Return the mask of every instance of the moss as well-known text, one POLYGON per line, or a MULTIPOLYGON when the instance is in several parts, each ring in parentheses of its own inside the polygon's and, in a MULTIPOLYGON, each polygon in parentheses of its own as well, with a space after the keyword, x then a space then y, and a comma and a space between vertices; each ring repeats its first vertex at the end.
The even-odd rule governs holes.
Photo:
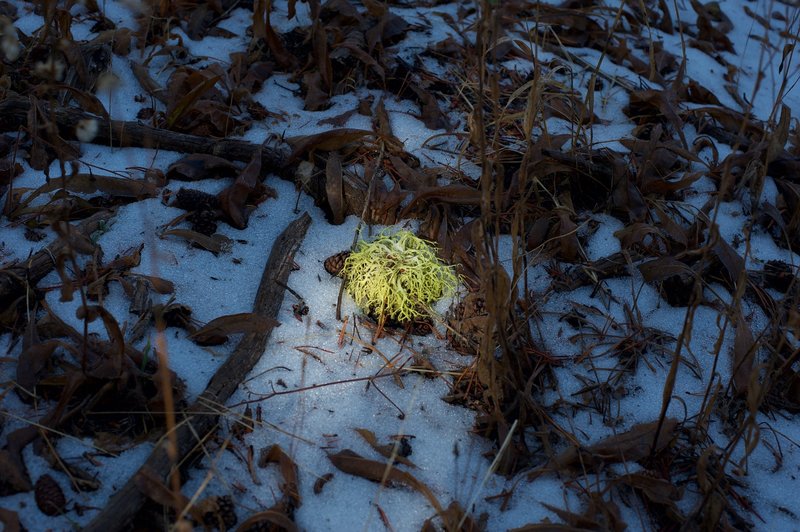
POLYGON ((374 313, 381 319, 388 319, 404 322, 423 316, 430 311, 430 306, 439 299, 453 294, 458 284, 458 279, 452 267, 447 266, 438 258, 432 245, 408 231, 400 231, 394 234, 382 233, 371 242, 359 241, 355 249, 346 260, 340 275, 346 279, 348 292, 363 310, 374 313))

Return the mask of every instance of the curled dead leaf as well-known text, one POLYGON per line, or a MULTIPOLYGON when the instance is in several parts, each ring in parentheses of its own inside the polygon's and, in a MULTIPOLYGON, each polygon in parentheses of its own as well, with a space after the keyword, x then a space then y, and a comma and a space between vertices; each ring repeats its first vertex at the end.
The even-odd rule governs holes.
POLYGON ((33 486, 21 458, 18 459, 12 456, 10 451, 4 449, 0 451, 0 496, 4 496, 22 492, 27 492, 32 490, 33 486))
POLYGON ((339 150, 368 136, 374 135, 373 131, 348 128, 342 128, 322 132, 320 133, 289 138, 287 141, 292 148, 292 152, 286 163, 288 165, 294 163, 301 158, 314 151, 330 151, 339 150))
POLYGON ((31 345, 22 351, 18 359, 16 376, 17 384, 25 393, 20 395, 21 398, 26 399, 32 397, 27 394, 33 394, 36 386, 44 374, 44 371, 57 347, 61 345, 60 340, 51 340, 31 345))
POLYGON ((166 177, 171 180, 192 181, 229 177, 235 177, 239 172, 238 167, 228 160, 214 155, 197 153, 189 155, 180 159, 169 166, 166 172, 166 177))
POLYGON ((254 514, 249 517, 237 528, 237 532, 245 532, 251 530, 283 530, 286 532, 296 532, 299 530, 296 524, 284 512, 279 509, 272 509, 254 514))
POLYGON ((259 148, 253 155, 252 159, 242 171, 233 184, 217 195, 218 203, 226 221, 233 227, 240 229, 246 228, 249 216, 256 206, 268 198, 277 196, 275 191, 261 183, 261 152, 259 148))
POLYGON ((290 507, 299 508, 302 504, 299 492, 298 475, 298 471, 296 463, 283 450, 280 446, 276 444, 267 449, 262 449, 258 462, 259 467, 265 467, 270 463, 277 463, 284 481, 281 488, 285 496, 290 507))
POLYGON ((314 484, 313 489, 314 494, 319 495, 322 491, 324 487, 333 477, 333 473, 327 473, 317 478, 314 484))
POLYGON ((415 468, 416 466, 409 460, 398 453, 401 447, 399 439, 396 443, 384 444, 380 444, 372 431, 362 428, 356 428, 355 431, 377 452, 386 458, 390 459, 405 466, 415 468))

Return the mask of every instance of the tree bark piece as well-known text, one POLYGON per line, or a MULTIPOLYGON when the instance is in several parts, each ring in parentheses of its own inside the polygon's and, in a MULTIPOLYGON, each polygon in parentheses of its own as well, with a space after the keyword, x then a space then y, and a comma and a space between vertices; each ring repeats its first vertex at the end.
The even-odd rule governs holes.
MULTIPOLYGON (((217 371, 202 394, 177 423, 178 463, 216 428, 219 415, 208 415, 209 405, 224 404, 242 380, 255 365, 263 353, 272 330, 264 332, 246 334, 229 357, 217 371)), ((262 276, 255 299, 254 312, 265 317, 276 319, 283 300, 284 292, 293 263, 293 257, 300 245, 311 222, 309 214, 305 213, 293 222, 279 236, 273 246, 262 276)), ((113 495, 106 506, 83 531, 102 532, 122 530, 133 519, 147 498, 137 487, 135 477, 145 470, 163 480, 167 479, 173 465, 167 453, 167 440, 163 439, 156 447, 139 471, 118 491, 113 495)))

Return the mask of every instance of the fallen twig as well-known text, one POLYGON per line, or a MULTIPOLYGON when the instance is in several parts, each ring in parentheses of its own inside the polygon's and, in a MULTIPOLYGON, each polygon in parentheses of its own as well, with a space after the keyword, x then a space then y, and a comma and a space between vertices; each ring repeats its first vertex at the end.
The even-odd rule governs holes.
MULTIPOLYGON (((0 311, 5 308, 5 304, 11 304, 14 300, 25 292, 26 284, 31 287, 53 270, 56 264, 55 259, 70 245, 65 239, 60 238, 27 259, 0 270, 0 301, 5 302, 0 311)), ((114 211, 101 211, 73 226, 76 233, 88 238, 95 232, 101 229, 114 215, 114 211)))
MULTIPOLYGON (((177 425, 178 463, 196 447, 198 441, 202 441, 217 425, 218 415, 207 415, 205 405, 209 403, 224 403, 261 357, 271 332, 270 330, 245 334, 234 351, 217 371, 202 394, 186 413, 183 420, 177 425)), ((298 248, 311 222, 310 216, 306 212, 287 227, 276 240, 264 270, 254 303, 254 313, 273 319, 277 317, 283 298, 285 286, 292 267, 294 254, 298 248)), ((167 453, 167 439, 159 443, 137 473, 111 498, 106 506, 84 530, 89 531, 113 531, 123 529, 133 519, 146 499, 146 495, 140 491, 135 482, 137 476, 144 473, 157 475, 162 481, 167 478, 175 465, 167 453)))

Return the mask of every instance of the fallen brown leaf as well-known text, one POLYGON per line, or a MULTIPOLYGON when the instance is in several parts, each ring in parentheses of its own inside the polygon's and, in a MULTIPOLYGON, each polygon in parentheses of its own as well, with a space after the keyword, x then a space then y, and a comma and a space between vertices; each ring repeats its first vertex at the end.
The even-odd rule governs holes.
POLYGON ((238 313, 219 317, 211 321, 201 328, 194 332, 189 336, 196 344, 205 346, 218 345, 227 341, 227 336, 231 334, 242 333, 264 333, 274 327, 277 327, 280 323, 270 318, 263 317, 253 313, 238 313))
POLYGON ((387 464, 367 459, 348 449, 328 456, 332 463, 343 472, 375 482, 382 483, 386 482, 403 485, 419 491, 427 499, 437 512, 441 513, 443 509, 434 495, 426 485, 418 480, 412 475, 387 464))

